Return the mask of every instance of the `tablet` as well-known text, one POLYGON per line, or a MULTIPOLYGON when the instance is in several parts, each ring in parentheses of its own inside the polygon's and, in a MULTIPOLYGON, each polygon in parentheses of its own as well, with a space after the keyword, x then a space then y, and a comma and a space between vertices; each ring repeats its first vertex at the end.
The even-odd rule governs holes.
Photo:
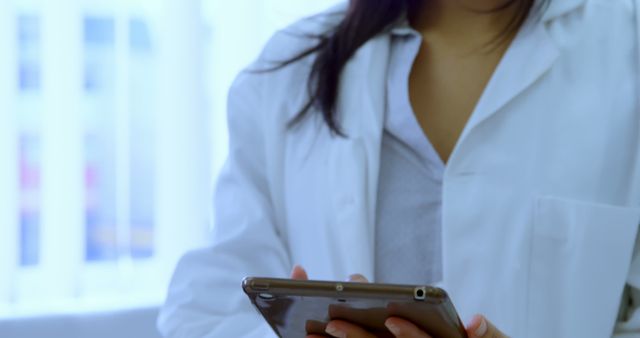
POLYGON ((384 324, 387 318, 392 316, 403 318, 410 321, 435 338, 467 338, 466 331, 450 299, 445 291, 439 288, 422 285, 401 285, 366 283, 319 281, 305 281, 282 279, 248 277, 243 280, 242 287, 253 304, 279 337, 288 338, 300 338, 310 334, 326 335, 325 328, 329 321, 337 319, 344 320, 360 326, 378 337, 393 337, 384 324))

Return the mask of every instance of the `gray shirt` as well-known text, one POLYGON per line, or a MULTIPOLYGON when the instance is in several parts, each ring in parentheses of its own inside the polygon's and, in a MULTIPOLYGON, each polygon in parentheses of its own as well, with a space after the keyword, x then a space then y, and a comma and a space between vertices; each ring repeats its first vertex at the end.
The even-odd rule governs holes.
POLYGON ((406 23, 393 29, 387 89, 387 107, 381 151, 379 186, 377 201, 375 248, 375 281, 383 283, 428 284, 440 281, 442 277, 441 230, 442 180, 445 166, 419 125, 411 107, 408 86, 410 72, 422 42, 420 34, 410 28, 406 23))

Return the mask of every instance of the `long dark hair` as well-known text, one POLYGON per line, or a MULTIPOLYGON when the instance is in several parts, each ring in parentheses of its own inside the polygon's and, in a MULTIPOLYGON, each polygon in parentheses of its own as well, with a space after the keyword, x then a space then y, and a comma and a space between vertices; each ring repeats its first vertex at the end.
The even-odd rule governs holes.
MULTIPOLYGON (((350 0, 349 6, 343 19, 337 26, 321 35, 310 37, 318 40, 317 44, 291 58, 280 63, 271 70, 282 68, 315 53, 315 59, 312 65, 307 86, 309 98, 294 119, 289 122, 289 126, 293 126, 305 118, 312 109, 321 113, 326 124, 334 134, 345 136, 341 129, 336 114, 336 105, 338 97, 340 77, 343 69, 359 48, 372 38, 405 16, 411 22, 428 0, 350 0)), ((502 5, 492 10, 494 12, 517 6, 515 13, 501 34, 495 38, 494 43, 504 42, 511 34, 515 33, 533 12, 539 12, 547 5, 550 0, 509 0, 502 5)))

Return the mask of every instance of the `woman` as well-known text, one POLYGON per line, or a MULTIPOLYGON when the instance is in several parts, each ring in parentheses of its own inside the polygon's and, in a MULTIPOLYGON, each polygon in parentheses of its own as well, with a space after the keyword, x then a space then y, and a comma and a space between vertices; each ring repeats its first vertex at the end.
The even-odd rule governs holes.
MULTIPOLYGON (((216 189, 214 244, 208 249, 188 254, 179 264, 159 321, 163 334, 173 337, 264 337, 274 335, 241 293, 239 282, 246 275, 286 277, 296 263, 304 266, 313 279, 341 280, 356 272, 374 282, 432 283, 447 289, 473 337, 599 337, 640 335, 640 254, 635 246, 640 218, 640 140, 638 28, 638 0, 421 0, 353 0, 348 4, 296 24, 273 37, 254 66, 239 76, 229 95, 230 154, 216 189)), ((355 338, 372 336, 348 322, 331 322, 326 333, 330 336, 355 338)), ((397 337, 429 337, 404 320, 391 317, 386 324, 397 337)), ((297 266, 291 277, 306 278, 306 272, 297 266)))

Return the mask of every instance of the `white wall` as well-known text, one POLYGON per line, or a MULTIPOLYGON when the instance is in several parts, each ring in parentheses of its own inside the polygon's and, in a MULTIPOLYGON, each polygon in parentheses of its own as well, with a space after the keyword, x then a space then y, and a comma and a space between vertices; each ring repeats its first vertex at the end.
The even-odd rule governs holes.
POLYGON ((157 230, 156 247, 158 258, 166 266, 166 273, 171 273, 180 255, 186 250, 206 243, 211 196, 211 180, 208 132, 208 116, 204 103, 204 82, 202 42, 203 25, 200 19, 201 11, 201 3, 197 0, 164 0, 159 22, 158 31, 162 38, 159 42, 159 94, 158 101, 159 113, 156 122, 157 161, 156 170, 156 177, 158 184, 155 198, 157 230))

